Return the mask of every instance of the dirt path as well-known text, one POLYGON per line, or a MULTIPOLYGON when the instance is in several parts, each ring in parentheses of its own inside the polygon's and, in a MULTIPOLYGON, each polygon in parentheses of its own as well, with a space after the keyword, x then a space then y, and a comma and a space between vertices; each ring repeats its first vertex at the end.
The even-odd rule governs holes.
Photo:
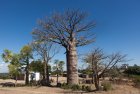
POLYGON ((0 90, 0 94, 64 94, 62 93, 66 91, 64 90, 59 88, 47 87, 38 87, 40 88, 36 87, 3 87, 5 88, 1 87, 0 90))

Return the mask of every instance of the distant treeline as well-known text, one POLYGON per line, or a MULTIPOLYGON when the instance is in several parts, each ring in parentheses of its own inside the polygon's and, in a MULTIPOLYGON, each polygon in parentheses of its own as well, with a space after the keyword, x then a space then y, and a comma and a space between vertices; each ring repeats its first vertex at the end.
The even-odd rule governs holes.
POLYGON ((6 79, 10 78, 9 73, 0 73, 0 79, 6 79))
POLYGON ((125 71, 126 74, 135 75, 140 75, 140 66, 139 66, 135 64, 134 66, 129 66, 125 71))

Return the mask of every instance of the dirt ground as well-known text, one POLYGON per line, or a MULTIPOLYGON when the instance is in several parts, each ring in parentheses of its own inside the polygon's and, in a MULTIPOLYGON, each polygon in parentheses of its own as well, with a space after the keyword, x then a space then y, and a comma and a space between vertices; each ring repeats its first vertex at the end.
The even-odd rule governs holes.
MULTIPOLYGON (((126 85, 115 85, 115 87, 114 85, 115 89, 107 92, 103 91, 101 92, 97 92, 83 93, 79 93, 81 92, 77 93, 73 92, 69 90, 64 90, 59 88, 53 87, 1 87, 0 85, 0 94, 140 94, 140 90, 136 88, 132 87, 134 86, 126 85)), ((9 82, 16 82, 13 80, 0 80, 0 83, 9 82)), ((60 78, 60 82, 62 79, 64 82, 65 78, 60 78)), ((18 81, 18 83, 24 83, 24 81, 18 81)))

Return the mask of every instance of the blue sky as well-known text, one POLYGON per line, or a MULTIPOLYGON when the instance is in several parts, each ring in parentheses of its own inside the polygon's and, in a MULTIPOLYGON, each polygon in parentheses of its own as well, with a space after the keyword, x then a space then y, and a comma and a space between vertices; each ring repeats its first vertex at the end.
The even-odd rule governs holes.
MULTIPOLYGON (((18 52, 22 47, 23 46, 31 42, 32 38, 31 32, 37 25, 37 20, 50 15, 54 12, 59 11, 57 12, 62 12, 67 9, 79 9, 83 11, 85 11, 89 13, 89 19, 95 20, 97 24, 96 23, 96 27, 92 30, 95 32, 97 38, 95 43, 89 45, 84 47, 81 47, 77 50, 81 53, 86 53, 96 47, 99 47, 105 50, 106 53, 110 53, 114 52, 119 51, 125 54, 128 54, 128 58, 133 60, 129 62, 127 62, 131 65, 136 64, 140 65, 140 42, 139 44, 140 36, 140 0, 0 0, 0 54, 2 53, 3 49, 7 48, 15 52, 18 52)), ((0 67, 0 72, 4 72, 7 71, 5 67, 7 66, 3 63, 2 59, 0 59, 1 69, 0 67)), ((65 57, 63 53, 65 51, 61 51, 63 52, 60 52, 61 56, 59 55, 55 58, 65 60, 65 57)))

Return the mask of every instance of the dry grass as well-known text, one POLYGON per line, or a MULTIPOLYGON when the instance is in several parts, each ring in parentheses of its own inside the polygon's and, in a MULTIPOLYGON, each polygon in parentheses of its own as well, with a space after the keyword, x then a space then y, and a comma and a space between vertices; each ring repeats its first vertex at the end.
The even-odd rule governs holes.
MULTIPOLYGON (((63 93, 66 92, 71 92, 73 91, 64 90, 59 88, 53 87, 0 87, 0 94, 83 94, 81 93, 63 93)), ((82 93, 85 94, 140 94, 140 90, 136 88, 132 87, 134 86, 128 85, 114 85, 114 90, 109 91, 105 92, 106 91, 96 92, 97 93, 93 92, 87 93, 82 93)), ((16 82, 13 80, 0 80, 0 83, 9 82, 16 82)), ((61 76, 59 80, 60 82, 62 81, 66 81, 66 78, 62 77, 61 76)), ((24 81, 18 81, 18 83, 24 83, 24 81)), ((55 79, 57 78, 53 77, 52 79, 54 79, 56 81, 55 79)))

